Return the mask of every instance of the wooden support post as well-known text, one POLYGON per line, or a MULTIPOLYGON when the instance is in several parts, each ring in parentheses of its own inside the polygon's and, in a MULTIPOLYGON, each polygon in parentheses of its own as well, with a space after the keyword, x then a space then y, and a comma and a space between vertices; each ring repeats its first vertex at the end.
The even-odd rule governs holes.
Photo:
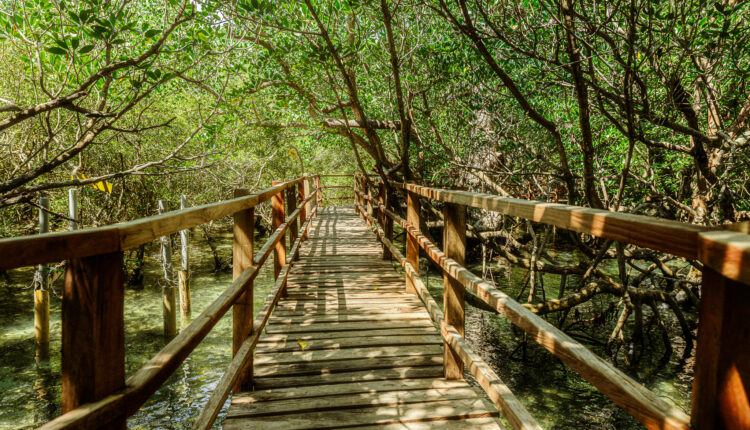
POLYGON ((368 227, 373 223, 369 220, 373 218, 373 207, 371 199, 372 197, 372 185, 367 177, 364 178, 366 194, 368 198, 366 202, 367 215, 370 217, 366 219, 368 227))
POLYGON ((691 421, 692 427, 699 430, 710 429, 750 429, 750 321, 747 313, 750 308, 750 286, 726 278, 705 265, 703 271, 695 368, 692 398, 691 421))
POLYGON ((352 189, 354 192, 353 201, 354 199, 354 212, 355 214, 359 214, 359 212, 356 207, 359 203, 359 194, 357 194, 357 191, 359 191, 359 187, 357 184, 357 174, 355 173, 353 178, 352 179, 352 189))
MULTIPOLYGON (((34 323, 37 359, 43 359, 49 357, 49 343, 50 339, 49 316, 49 293, 48 284, 49 280, 48 273, 49 267, 45 264, 40 264, 35 275, 34 290, 34 323)), ((39 213, 39 234, 46 234, 49 230, 49 218, 48 214, 49 206, 49 198, 45 197, 41 197, 39 201, 40 208, 39 213)))
MULTIPOLYGON (((233 248, 233 279, 239 278, 242 272, 252 265, 254 250, 254 208, 250 208, 234 214, 234 224, 233 231, 234 235, 233 248)), ((254 284, 251 280, 244 293, 241 294, 233 306, 233 356, 237 353, 246 338, 252 334, 253 326, 253 308, 254 284)), ((248 391, 252 389, 253 381, 252 366, 252 356, 246 367, 240 372, 240 376, 234 388, 234 392, 248 391)), ((233 192, 235 198, 251 194, 248 189, 237 189, 233 192)))
MULTIPOLYGON (((443 243, 443 251, 448 258, 452 258, 459 264, 463 266, 465 262, 466 232, 466 206, 445 202, 443 212, 444 220, 443 243)), ((444 272, 444 323, 454 326, 459 333, 464 336, 465 289, 461 283, 444 272)), ((452 380, 463 379, 463 362, 460 357, 446 342, 444 346, 444 374, 446 379, 452 380)))
POLYGON ((78 189, 73 188, 69 190, 69 213, 68 217, 70 218, 69 223, 70 231, 77 230, 78 226, 79 213, 78 206, 78 189))
MULTIPOLYGON (((178 285, 181 316, 183 322, 188 322, 191 312, 190 286, 189 267, 189 229, 180 230, 181 246, 181 269, 178 274, 178 285)), ((187 206, 186 201, 186 196, 182 194, 181 199, 180 208, 184 210, 187 206)))
MULTIPOLYGON (((296 210, 297 204, 297 193, 294 186, 287 189, 286 196, 286 214, 292 214, 296 210)), ((288 232, 288 245, 290 250, 298 234, 298 227, 297 220, 295 220, 289 225, 288 232)))
MULTIPOLYGON (((419 229, 420 224, 419 197, 417 194, 407 191, 407 221, 417 229, 419 229)), ((417 274, 419 273, 419 245, 418 240, 407 232, 406 237, 406 261, 411 264, 417 274)), ((408 275, 406 278, 406 292, 412 294, 417 294, 417 291, 413 281, 408 275)))
MULTIPOLYGON (((300 203, 304 201, 307 195, 306 185, 307 181, 306 174, 304 180, 303 178, 303 182, 299 183, 297 187, 298 196, 298 200, 300 203)), ((307 218, 307 204, 300 204, 299 227, 304 226, 307 218)), ((305 241, 307 237, 306 231, 303 231, 302 234, 301 241, 305 241)))
MULTIPOLYGON (((379 210, 379 220, 385 236, 388 241, 392 241, 393 220, 382 210, 379 210)), ((384 182, 379 183, 379 202, 384 208, 389 208, 389 197, 387 194, 387 189, 384 182)), ((388 247, 383 244, 383 249, 382 260, 390 260, 392 257, 391 252, 388 247)))
POLYGON ((317 202, 316 206, 320 206, 322 199, 321 179, 320 175, 316 175, 316 183, 318 191, 317 194, 317 202))
MULTIPOLYGON (((176 289, 174 285, 174 278, 172 262, 172 250, 170 236, 161 236, 161 254, 163 269, 164 281, 164 285, 162 289, 162 299, 164 334, 166 336, 173 336, 177 334, 176 293, 176 289)), ((158 214, 166 213, 166 202, 163 200, 158 200, 158 214)))
MULTIPOLYGON (((285 221, 284 192, 280 192, 272 197, 272 230, 274 231, 285 221)), ((286 253, 285 238, 283 237, 276 245, 274 251, 274 279, 277 279, 282 269, 286 262, 286 253)), ((272 185, 277 185, 283 181, 274 181, 272 185)), ((285 287, 282 292, 282 296, 285 295, 285 287)))
MULTIPOLYGON (((123 260, 122 251, 71 260, 65 275, 62 304, 62 347, 61 351, 62 395, 62 414, 66 413, 84 404, 100 400, 125 388, 124 303, 123 260)), ((106 429, 125 429, 126 419, 124 408, 110 411, 110 420, 106 429)))

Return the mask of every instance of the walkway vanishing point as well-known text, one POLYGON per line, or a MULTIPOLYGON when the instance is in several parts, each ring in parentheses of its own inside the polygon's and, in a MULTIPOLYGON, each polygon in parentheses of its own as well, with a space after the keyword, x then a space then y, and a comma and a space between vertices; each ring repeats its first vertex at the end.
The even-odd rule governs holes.
MULTIPOLYGON (((230 395, 232 401, 223 425, 228 428, 369 428, 376 426, 394 429, 451 428, 500 428, 499 415, 514 429, 540 429, 539 425, 493 370, 472 349, 463 335, 465 294, 469 294, 512 323, 649 429, 750 429, 750 273, 750 225, 741 223, 716 229, 646 216, 393 182, 355 174, 353 185, 322 186, 320 175, 306 175, 254 192, 238 188, 233 198, 104 227, 0 239, 0 271, 67 260, 63 289, 61 335, 62 415, 43 425, 41 429, 125 429, 127 420, 163 385, 225 314, 232 310, 233 358, 193 425, 193 429, 211 429, 230 395), (691 411, 689 416, 464 266, 468 209, 489 211, 650 249, 693 261, 703 267, 691 411), (123 252, 166 237, 226 216, 233 216, 233 283, 177 334, 168 334, 166 345, 146 364, 125 378, 123 252), (418 276, 420 252, 443 270, 443 306, 438 306, 418 276), (443 229, 442 248, 420 230, 421 207, 433 203, 442 208, 443 229), (275 283, 258 312, 253 309, 253 281, 267 260, 273 260, 275 283), (270 201, 273 231, 261 247, 254 249, 255 207, 270 201), (322 207, 324 188, 343 189, 353 208, 322 207), (405 254, 391 243, 394 225, 402 227, 406 240, 405 254), (392 267, 391 259, 404 267, 405 279, 392 267), (406 205, 405 218, 397 212, 399 198, 406 205), (463 380, 470 372, 478 387, 463 380)), ((176 287, 162 289, 165 334, 176 325, 176 287)), ((37 290, 34 295, 37 344, 44 338, 44 304, 49 292, 37 290)))
POLYGON ((279 301, 256 348, 253 373, 256 391, 233 394, 224 429, 287 429, 372 427, 405 428, 498 429, 497 410, 481 389, 461 380, 447 381, 443 376, 443 348, 440 334, 418 297, 405 292, 403 277, 395 271, 391 263, 382 259, 382 249, 373 233, 351 208, 334 207, 321 210, 288 278, 287 295, 279 301))

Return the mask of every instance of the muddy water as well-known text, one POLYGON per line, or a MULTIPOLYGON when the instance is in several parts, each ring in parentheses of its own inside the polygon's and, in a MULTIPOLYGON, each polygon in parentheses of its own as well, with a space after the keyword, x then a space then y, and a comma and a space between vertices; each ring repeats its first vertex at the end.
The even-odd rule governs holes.
MULTIPOLYGON (((60 415, 60 282, 55 283, 51 299, 51 329, 50 360, 35 360, 32 290, 26 287, 31 283, 31 269, 22 269, 9 272, 10 279, 0 279, 0 428, 33 428, 60 415)), ((219 322, 210 333, 172 376, 128 422, 128 428, 189 429, 231 360, 231 339, 232 323, 230 310, 219 322)), ((126 371, 129 376, 143 365, 169 341, 163 337, 160 276, 159 266, 155 259, 158 249, 152 246, 146 262, 144 287, 139 290, 127 289, 125 296, 125 324, 126 371)), ((213 259, 207 244, 199 237, 192 235, 190 259, 192 267, 191 289, 193 316, 197 315, 231 284, 232 272, 213 273, 213 259)), ((266 264, 255 281, 255 312, 259 310, 273 283, 272 264, 266 264)), ((231 257, 232 239, 230 233, 225 233, 216 238, 220 256, 225 259, 231 257)), ((262 240, 256 240, 256 249, 262 244, 262 240)), ((174 257, 175 265, 180 255, 176 253, 174 257)))

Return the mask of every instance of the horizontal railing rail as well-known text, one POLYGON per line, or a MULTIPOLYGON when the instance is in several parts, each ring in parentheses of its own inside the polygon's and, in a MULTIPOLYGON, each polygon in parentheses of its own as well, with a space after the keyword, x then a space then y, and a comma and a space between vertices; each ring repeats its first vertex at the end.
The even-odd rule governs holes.
MULTIPOLYGON (((135 413, 184 361, 228 311, 249 293, 251 299, 253 281, 273 250, 275 266, 282 268, 274 289, 277 300, 297 251, 317 210, 320 197, 319 176, 312 175, 281 183, 252 194, 243 191, 241 197, 104 227, 0 240, 0 270, 55 261, 70 260, 63 296, 63 345, 62 349, 63 415, 40 427, 45 429, 80 428, 125 428, 125 418, 135 413), (252 242, 254 206, 274 198, 274 218, 283 220, 226 290, 142 367, 125 380, 124 374, 122 252, 155 239, 226 216, 247 213, 251 215, 240 230, 235 223, 235 245, 243 240, 252 242), (283 251, 287 230, 292 232, 296 241, 289 258, 283 251), (86 324, 104 328, 96 338, 96 330, 86 331, 86 324), (286 217, 283 201, 285 193, 290 213, 286 217), (114 264, 99 265, 101 257, 114 264), (310 182, 316 182, 315 188, 310 191, 310 182), (302 229, 296 229, 298 218, 302 229)), ((253 334, 237 331, 235 326, 235 343, 242 343, 259 334, 258 329, 253 334)), ((260 313, 267 319, 269 308, 260 313)))
MULTIPOLYGON (((730 348, 717 346, 717 337, 728 344, 736 340, 735 330, 740 330, 739 338, 747 338, 747 328, 723 326, 721 322, 728 318, 720 312, 741 312, 739 303, 750 304, 750 271, 750 236, 736 231, 722 230, 651 217, 565 205, 506 198, 487 194, 431 188, 413 184, 389 183, 389 188, 403 191, 407 202, 407 219, 400 217, 385 203, 392 199, 381 182, 377 185, 367 183, 379 181, 359 176, 355 180, 355 209, 371 224, 376 225, 379 238, 406 269, 407 289, 413 288, 430 310, 429 298, 423 297, 415 266, 419 248, 443 270, 444 275, 475 295, 492 309, 506 317, 549 351, 561 359, 600 391, 649 428, 714 428, 718 416, 726 422, 742 422, 749 407, 724 406, 736 401, 733 396, 744 391, 742 378, 731 379, 733 365, 750 362, 749 354, 730 348), (432 243, 419 229, 419 197, 441 201, 446 208, 459 213, 469 207, 492 211, 591 235, 644 247, 698 261, 705 266, 701 302, 696 371, 693 394, 692 417, 677 409, 552 325, 489 283, 475 275, 432 243), (396 254, 387 240, 393 233, 386 233, 388 223, 398 222, 407 234, 407 257, 396 254), (724 354, 728 362, 716 363, 715 354, 724 354), (379 189, 377 200, 372 194, 371 189, 379 189), (723 384, 736 384, 729 392, 723 384), (716 400, 717 395, 725 395, 725 400, 716 400)), ((465 346, 454 327, 443 320, 441 326, 446 345, 454 350, 471 369, 472 358, 467 354, 465 346)), ((482 384, 485 390, 516 428, 523 428, 522 423, 514 417, 514 410, 506 407, 482 384)), ((463 295, 458 304, 450 305, 448 298, 450 292, 446 281, 446 306, 458 306, 463 327, 463 295)), ((447 212, 444 216, 446 228, 450 225, 447 212)), ((441 317, 431 310, 432 319, 441 317)))
POLYGON ((303 182, 303 178, 298 178, 260 191, 250 195, 169 212, 163 214, 107 226, 63 232, 0 239, 0 271, 14 268, 127 250, 161 237, 224 217, 255 206, 268 200, 275 195, 303 182))

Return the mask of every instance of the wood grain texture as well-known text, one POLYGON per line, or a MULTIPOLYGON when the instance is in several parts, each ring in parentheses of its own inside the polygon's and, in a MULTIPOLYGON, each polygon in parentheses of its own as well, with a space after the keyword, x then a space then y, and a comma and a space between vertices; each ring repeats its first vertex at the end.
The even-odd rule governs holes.
POLYGON ((698 255, 698 234, 711 228, 652 217, 567 205, 501 197, 489 194, 431 188, 410 184, 392 183, 394 187, 400 188, 427 198, 443 202, 459 204, 497 212, 555 226, 561 228, 649 248, 687 258, 696 259, 698 255))
MULTIPOLYGON (((443 241, 444 251, 447 257, 451 258, 461 265, 465 264, 466 232, 466 206, 446 203, 443 209, 444 222, 443 241)), ((465 304, 465 290, 462 284, 444 272, 444 297, 443 301, 444 309, 444 323, 454 327, 461 336, 464 332, 465 304)), ((445 379, 463 379, 464 364, 462 358, 446 343, 444 354, 445 379)))
MULTIPOLYGON (((62 306, 62 346, 61 350, 62 396, 62 410, 63 414, 87 403, 98 401, 124 388, 125 384, 124 307, 123 255, 120 251, 70 261, 65 277, 62 306)), ((113 411, 108 428, 125 428, 125 410, 113 411)))
POLYGON ((103 227, 64 232, 0 239, 0 270, 7 270, 12 268, 59 261, 131 249, 155 239, 217 219, 234 214, 239 211, 253 207, 269 199, 274 195, 302 182, 302 177, 257 192, 250 195, 169 212, 159 215, 103 227))
POLYGON ((527 309, 500 290, 488 283, 448 257, 413 226, 393 212, 388 210, 389 216, 404 227, 410 235, 416 238, 418 243, 430 258, 454 279, 462 283, 466 289, 472 292, 528 334, 538 343, 563 361, 604 394, 650 429, 687 429, 689 421, 687 414, 671 405, 558 329, 527 309))
POLYGON ((704 266, 703 273, 695 370, 693 385, 692 411, 691 422, 695 429, 750 429, 750 322, 747 317, 747 313, 750 308, 750 287, 728 279, 720 273, 704 266))
MULTIPOLYGON (((234 213, 233 226, 233 279, 237 279, 253 263, 254 241, 254 230, 255 220, 254 207, 234 213)), ((233 328, 232 343, 232 353, 234 357, 246 338, 253 332, 253 301, 254 281, 250 280, 232 307, 233 328)), ((246 370, 238 380, 234 388, 236 392, 245 391, 252 388, 252 363, 247 365, 246 370)), ((243 189, 237 189, 234 193, 235 198, 247 195, 250 191, 243 189)))
MULTIPOLYGON (((253 393, 234 394, 232 399, 242 398, 246 400, 233 402, 225 426, 277 426, 282 429, 304 424, 295 417, 305 414, 314 417, 306 421, 307 428, 329 423, 314 416, 319 413, 341 414, 337 420, 337 428, 390 423, 364 418, 374 409, 398 407, 404 412, 400 418, 410 422, 411 406, 418 405, 430 417, 425 421, 451 420, 455 423, 475 417, 495 417, 497 412, 480 391, 442 378, 443 345, 435 326, 417 297, 404 291, 403 280, 390 265, 382 261, 382 247, 361 245, 378 243, 365 224, 350 209, 326 208, 316 220, 300 252, 299 262, 291 266, 287 296, 280 300, 257 343, 254 362, 255 389, 265 392, 265 401, 247 400, 253 393), (422 378, 422 388, 399 382, 422 378), (341 388, 350 384, 359 384, 354 392, 341 388), (363 384, 369 384, 370 390, 363 393, 363 384), (357 414, 347 412, 362 408, 357 414)), ((495 420, 482 423, 487 428, 500 428, 495 420)))
POLYGON ((404 257, 385 236, 384 232, 379 229, 377 233, 379 238, 388 248, 392 250, 393 254, 402 265, 408 277, 412 277, 418 295, 433 321, 441 326, 441 333, 445 341, 445 348, 451 350, 455 354, 459 356, 493 402, 515 429, 527 429, 540 430, 539 426, 510 390, 496 374, 468 345, 461 334, 453 327, 446 323, 444 313, 432 297, 429 291, 411 265, 406 262, 404 257))
POLYGON ((700 232, 699 239, 699 253, 698 258, 706 265, 726 278, 740 282, 745 284, 746 288, 750 288, 750 235, 742 232, 724 231, 700 232))
MULTIPOLYGON (((406 260, 412 267, 416 273, 419 273, 419 246, 415 238, 407 234, 406 241, 406 260)), ((420 215, 420 207, 418 194, 412 193, 407 191, 406 195, 407 199, 407 220, 415 225, 419 225, 420 215)), ((406 278, 406 292, 414 294, 415 292, 415 287, 411 278, 406 278)))

